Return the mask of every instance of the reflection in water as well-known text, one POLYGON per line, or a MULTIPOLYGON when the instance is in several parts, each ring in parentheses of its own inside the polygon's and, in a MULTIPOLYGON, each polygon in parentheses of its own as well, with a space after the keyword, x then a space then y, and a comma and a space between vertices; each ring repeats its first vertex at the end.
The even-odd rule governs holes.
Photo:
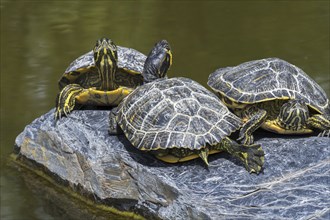
MULTIPOLYGON (((39 176, 35 173, 13 162, 12 161, 9 168, 19 169, 20 181, 24 183, 27 188, 29 193, 28 198, 35 198, 37 202, 36 204, 30 204, 29 208, 34 208, 33 216, 24 215, 25 219, 33 219, 34 214, 39 219, 64 219, 69 220, 92 219, 98 220, 115 219, 121 220, 122 219, 127 219, 127 217, 116 215, 108 211, 102 210, 103 206, 102 205, 98 208, 89 205, 89 200, 85 202, 81 200, 70 190, 65 187, 58 187, 55 181, 49 181, 39 176)), ((18 209, 11 210, 12 207, 8 207, 8 210, 3 209, 5 212, 1 214, 5 217, 11 217, 18 220, 21 216, 11 216, 10 214, 14 213, 17 214, 23 211, 18 209)), ((4 193, 5 196, 8 195, 8 199, 13 199, 10 193, 4 193)), ((141 217, 135 214, 135 219, 141 219, 141 217)), ((25 206, 22 207, 24 210, 25 206)))
MULTIPOLYGON (((15 1, 3 0, 1 4, 1 162, 2 166, 12 149, 14 139, 23 128, 35 118, 46 112, 55 105, 55 98, 58 91, 57 81, 69 63, 82 54, 92 49, 96 39, 104 36, 112 38, 116 44, 137 49, 144 53, 148 53, 153 44, 163 38, 169 41, 173 50, 173 66, 168 76, 184 76, 189 77, 205 85, 209 74, 219 67, 236 65, 249 60, 271 57, 279 57, 298 66, 311 76, 330 94, 329 53, 329 1, 206 1, 202 2, 188 1, 155 2, 143 1, 136 2, 76 1, 15 1)), ((49 218, 44 212, 40 213, 41 205, 25 186, 14 171, 6 169, 1 174, 1 220, 4 216, 9 219, 19 216, 27 216, 38 219, 49 218), (3 194, 4 191, 12 193, 3 194)))

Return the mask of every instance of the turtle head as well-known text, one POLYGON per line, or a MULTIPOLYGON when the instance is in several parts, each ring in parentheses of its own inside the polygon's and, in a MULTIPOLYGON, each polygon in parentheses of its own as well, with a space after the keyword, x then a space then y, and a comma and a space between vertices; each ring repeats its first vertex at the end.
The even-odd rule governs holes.
POLYGON ((116 73, 118 60, 117 47, 111 39, 105 38, 97 39, 94 49, 93 48, 95 65, 96 66, 100 75, 101 83, 101 89, 106 90, 112 90, 117 88, 114 84, 114 74, 116 73))
POLYGON ((291 100, 286 103, 282 105, 279 115, 277 119, 279 125, 284 128, 286 129, 293 130, 299 130, 303 128, 303 126, 305 126, 307 121, 309 117, 309 113, 307 105, 302 101, 298 100, 291 100))
POLYGON ((143 75, 145 83, 147 83, 155 80, 161 78, 167 78, 166 74, 172 64, 172 56, 171 49, 169 44, 166 40, 162 40, 155 44, 155 45, 149 53, 144 65, 143 75))

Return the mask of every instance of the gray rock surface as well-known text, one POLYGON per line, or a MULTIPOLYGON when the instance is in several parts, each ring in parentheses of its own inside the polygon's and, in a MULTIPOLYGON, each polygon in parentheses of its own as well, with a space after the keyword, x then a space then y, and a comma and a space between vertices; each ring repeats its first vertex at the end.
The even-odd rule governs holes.
POLYGON ((176 219, 330 219, 330 139, 314 137, 291 137, 275 136, 269 133, 260 133, 256 135, 256 142, 262 145, 265 152, 265 161, 264 170, 260 175, 249 174, 239 162, 225 153, 209 156, 210 167, 206 168, 201 159, 178 164, 167 164, 156 159, 153 156, 140 151, 131 146, 124 136, 109 136, 108 131, 108 111, 102 110, 93 110, 75 111, 67 118, 63 118, 54 123, 54 109, 29 124, 16 140, 16 152, 44 167, 51 173, 80 193, 92 195, 96 198, 121 210, 136 212, 147 218, 176 219))

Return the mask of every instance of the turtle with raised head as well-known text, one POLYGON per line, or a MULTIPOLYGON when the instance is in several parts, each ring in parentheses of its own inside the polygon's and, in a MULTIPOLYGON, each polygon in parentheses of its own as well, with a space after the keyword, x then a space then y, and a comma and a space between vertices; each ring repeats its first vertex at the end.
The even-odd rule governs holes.
POLYGON ((330 103, 324 90, 311 78, 302 70, 296 66, 278 58, 267 58, 265 59, 257 60, 246 62, 234 67, 220 68, 210 75, 208 80, 208 84, 219 96, 222 101, 237 115, 242 118, 245 123, 240 131, 239 139, 245 144, 250 144, 254 142, 253 132, 260 127, 266 130, 281 134, 307 134, 316 131, 320 131, 319 136, 330 136, 330 103))
POLYGON ((111 112, 110 117, 110 133, 114 134, 118 133, 118 125, 133 146, 143 151, 147 151, 152 153, 159 159, 166 162, 173 163, 181 162, 191 160, 200 157, 208 165, 208 155, 223 151, 227 152, 241 161, 249 172, 260 172, 264 161, 264 153, 260 145, 243 146, 238 144, 228 137, 231 133, 239 129, 241 125, 241 119, 231 113, 225 105, 221 103, 218 97, 196 82, 190 79, 181 77, 167 79, 166 73, 171 64, 172 56, 168 42, 164 40, 158 43, 149 54, 146 60, 143 72, 143 77, 145 81, 144 85, 140 86, 131 93, 121 102, 116 110, 111 112))
POLYGON ((60 92, 57 97, 55 119, 68 114, 74 109, 76 104, 103 106, 115 106, 135 88, 143 83, 142 72, 146 56, 135 49, 117 46, 114 43, 111 39, 102 38, 97 41, 93 50, 81 56, 72 62, 66 70, 59 81, 60 92))

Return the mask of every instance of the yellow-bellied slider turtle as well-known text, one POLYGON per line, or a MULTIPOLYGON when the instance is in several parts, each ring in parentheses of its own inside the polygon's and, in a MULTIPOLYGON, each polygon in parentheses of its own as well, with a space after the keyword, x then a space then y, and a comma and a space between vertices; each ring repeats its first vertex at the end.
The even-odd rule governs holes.
POLYGON ((170 65, 171 56, 169 44, 164 40, 155 46, 148 56, 146 61, 144 70, 142 74, 146 84, 139 87, 131 93, 120 103, 116 112, 112 111, 110 115, 110 133, 115 133, 117 123, 133 146, 143 151, 148 151, 152 153, 161 160, 171 163, 181 162, 200 157, 208 164, 207 158, 209 154, 225 151, 237 158, 241 161, 249 172, 260 172, 262 166, 264 161, 264 153, 260 145, 243 146, 236 143, 227 137, 232 133, 239 129, 241 124, 241 119, 231 113, 225 105, 221 103, 218 97, 196 82, 190 79, 181 77, 177 78, 166 79, 166 72, 170 65))
POLYGON ((276 58, 265 59, 246 62, 234 67, 221 68, 217 70, 209 76, 208 84, 220 97, 224 103, 246 122, 241 129, 239 138, 245 144, 249 144, 253 143, 253 137, 252 133, 260 126, 265 129, 274 132, 282 134, 304 134, 313 132, 314 129, 321 130, 320 136, 329 136, 330 132, 330 108, 329 101, 323 89, 301 69, 283 60, 276 58))
POLYGON ((142 84, 143 79, 141 74, 146 57, 146 56, 138 51, 131 48, 116 46, 111 39, 102 38, 97 41, 93 50, 79 57, 71 63, 59 81, 60 92, 56 102, 56 113, 55 117, 58 118, 64 114, 66 115, 73 110, 76 103, 102 106, 115 106, 136 87, 142 84))

